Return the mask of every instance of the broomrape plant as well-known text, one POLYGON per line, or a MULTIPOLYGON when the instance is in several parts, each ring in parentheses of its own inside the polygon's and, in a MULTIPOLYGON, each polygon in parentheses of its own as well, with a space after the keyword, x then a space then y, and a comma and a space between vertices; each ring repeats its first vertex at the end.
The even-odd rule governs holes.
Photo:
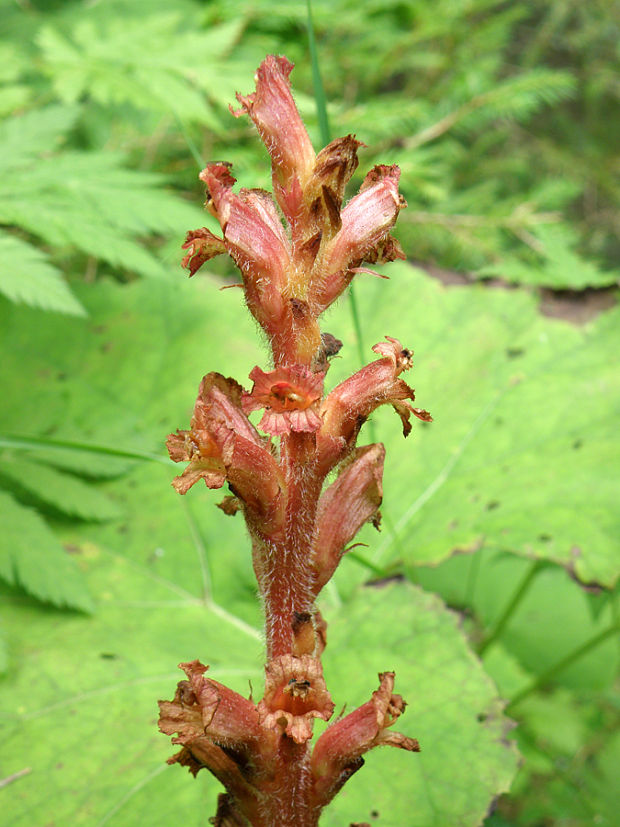
POLYGON ((288 78, 293 66, 285 57, 267 56, 256 73, 256 92, 237 96, 241 108, 232 114, 251 117, 271 157, 273 196, 261 189, 232 190, 235 182, 227 163, 211 163, 199 174, 207 189, 206 207, 221 224, 222 238, 203 228, 187 233, 184 263, 192 276, 210 258, 226 252, 239 268, 247 307, 265 333, 272 351, 273 369, 253 368, 251 391, 218 373, 208 373, 201 382, 189 430, 179 430, 167 439, 171 459, 189 464, 172 484, 181 495, 202 479, 213 490, 228 484, 231 494, 219 505, 226 514, 243 513, 252 544, 253 565, 265 613, 266 661, 264 698, 257 704, 204 675, 208 668, 197 660, 179 665, 185 674, 172 701, 161 701, 159 726, 182 749, 168 761, 187 766, 194 776, 205 767, 225 786, 213 824, 306 827, 317 824, 321 811, 364 762, 363 754, 382 743, 415 752, 419 742, 389 729, 406 708, 401 695, 393 694, 394 672, 379 674, 379 687, 368 702, 330 725, 311 748, 314 718, 329 720, 335 709, 322 674, 321 654, 325 646, 327 624, 315 606, 316 598, 334 573, 352 539, 365 522, 379 523, 385 448, 380 443, 357 447, 361 426, 379 405, 391 404, 402 420, 404 436, 409 435, 411 415, 430 422, 429 413, 412 405, 414 390, 399 376, 412 367, 412 352, 391 336, 372 347, 378 357, 325 395, 324 382, 330 361, 342 345, 334 336, 320 331, 318 318, 345 290, 357 272, 374 273, 366 265, 405 257, 390 232, 406 203, 398 191, 400 168, 378 164, 367 174, 358 193, 342 208, 345 187, 357 167, 359 142, 351 134, 333 141, 316 155, 293 99, 288 78), (255 410, 264 411, 256 428, 247 416, 255 410), (336 468, 337 478, 324 488, 327 477, 336 468))

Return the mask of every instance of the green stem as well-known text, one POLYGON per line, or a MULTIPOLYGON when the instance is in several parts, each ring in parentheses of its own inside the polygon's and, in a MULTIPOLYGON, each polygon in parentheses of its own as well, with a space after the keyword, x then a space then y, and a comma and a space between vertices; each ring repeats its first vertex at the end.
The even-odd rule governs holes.
POLYGON ((346 552, 346 557, 350 558, 363 567, 367 569, 380 577, 386 576, 385 570, 371 561, 361 554, 354 551, 346 552))
POLYGON ((145 452, 121 449, 84 442, 30 436, 26 437, 6 435, 0 435, 0 448, 34 450, 42 448, 51 448, 75 450, 122 458, 158 462, 169 466, 172 461, 162 456, 145 452))
POLYGON ((463 599, 463 606, 468 607, 473 607, 473 601, 480 568, 481 556, 483 549, 479 548, 471 554, 463 599))
POLYGON ((522 601, 535 577, 546 563, 536 559, 531 565, 522 579, 506 606, 495 626, 488 636, 485 637, 478 649, 479 656, 482 656, 485 652, 501 635, 522 601))
MULTIPOLYGON (((307 0, 307 23, 308 39, 312 70, 313 85, 321 140, 325 146, 331 141, 331 133, 327 108, 327 103, 320 69, 312 16, 311 0, 307 0)), ((351 284, 348 291, 350 312, 356 339, 356 345, 360 364, 364 365, 366 361, 364 350, 362 330, 358 307, 353 284, 351 284)), ((372 442, 376 442, 374 425, 371 421, 368 426, 372 442)))
POLYGON ((320 134, 323 145, 327 145, 331 139, 330 130, 325 93, 320 70, 311 7, 311 0, 307 0, 307 25, 309 49, 311 61, 313 83, 320 134))
POLYGON ((504 711, 509 713, 514 707, 528 696, 541 689, 551 682, 555 677, 605 640, 620 631, 620 624, 614 622, 614 624, 579 646, 551 668, 536 678, 533 682, 517 693, 510 701, 504 711))

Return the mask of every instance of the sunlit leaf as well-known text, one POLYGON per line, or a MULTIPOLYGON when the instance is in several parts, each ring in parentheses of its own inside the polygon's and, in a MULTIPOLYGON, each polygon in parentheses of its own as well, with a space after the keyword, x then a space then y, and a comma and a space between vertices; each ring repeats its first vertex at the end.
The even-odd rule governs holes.
MULTIPOLYGON (((514 291, 445 287, 406 266, 390 265, 390 282, 360 281, 357 292, 367 348, 389 333, 416 351, 414 371, 408 376, 417 393, 417 404, 429 409, 436 420, 430 425, 417 425, 405 444, 396 420, 387 410, 376 417, 376 430, 387 447, 384 506, 397 534, 385 533, 371 559, 383 565, 400 557, 413 564, 435 564, 457 550, 473 550, 482 544, 561 563, 583 581, 613 585, 619 574, 617 539, 620 529, 618 508, 620 453, 617 424, 620 401, 620 382, 613 363, 620 344, 619 310, 610 310, 584 329, 540 316, 531 297, 514 291)), ((352 337, 345 338, 349 323, 342 305, 330 320, 328 330, 346 341, 342 360, 334 363, 332 381, 350 371, 355 365, 352 337)))

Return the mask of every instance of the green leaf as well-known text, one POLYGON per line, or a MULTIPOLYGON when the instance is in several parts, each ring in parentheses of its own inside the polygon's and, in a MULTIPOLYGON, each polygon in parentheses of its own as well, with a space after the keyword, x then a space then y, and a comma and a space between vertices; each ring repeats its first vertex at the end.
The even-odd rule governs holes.
MULTIPOLYGON (((198 655, 210 663, 212 676, 247 694, 248 678, 260 693, 262 647, 257 633, 237 616, 202 604, 173 580, 156 573, 159 562, 144 557, 138 565, 125 551, 125 538, 117 535, 114 545, 86 544, 90 587, 103 597, 96 617, 87 621, 77 617, 61 618, 52 627, 45 613, 35 607, 14 608, 29 636, 46 643, 12 669, 0 698, 5 718, 5 742, 11 756, 7 771, 20 767, 26 757, 38 777, 35 785, 28 778, 7 790, 4 801, 10 821, 19 827, 32 818, 31 807, 52 808, 58 820, 77 825, 104 821, 202 824, 213 808, 218 785, 210 776, 192 784, 186 773, 163 763, 175 748, 155 730, 156 698, 171 697, 180 674, 172 665, 198 655), (36 686, 16 708, 15 701, 37 675, 36 686), (87 802, 75 792, 86 784, 90 790, 87 802), (87 752, 77 747, 87 741, 87 752)), ((367 764, 325 813, 325 824, 342 824, 378 808, 387 827, 406 824, 442 827, 457 812, 463 825, 477 825, 492 796, 507 788, 516 767, 516 751, 503 740, 506 724, 493 686, 468 648, 456 620, 437 599, 405 585, 363 590, 339 611, 327 608, 331 653, 326 662, 326 676, 335 700, 351 707, 366 700, 376 686, 376 672, 388 668, 397 670, 397 688, 410 703, 399 729, 422 739, 420 756, 382 749, 369 757, 367 764), (402 821, 405 813, 415 811, 414 821, 402 821), (461 760, 464 748, 470 750, 468 762, 461 760)), ((159 514, 159 529, 181 512, 175 507, 159 514)), ((190 563, 200 581, 199 561, 176 555, 177 564, 190 563)), ((21 652, 27 640, 17 627, 15 649, 21 652)), ((235 552, 249 560, 248 547, 235 552)), ((245 601, 256 604, 253 593, 245 601)))
MULTIPOLYGON (((122 475, 133 466, 133 462, 119 455, 114 447, 106 446, 94 446, 88 443, 58 441, 43 437, 22 437, 11 435, 0 434, 0 447, 27 453, 29 458, 42 462, 62 470, 69 471, 87 479, 112 479, 122 475)), ((154 461, 160 457, 138 454, 132 458, 154 461)))
POLYGON ((44 26, 37 35, 37 43, 41 50, 44 71, 51 79, 56 94, 66 103, 73 103, 87 96, 104 105, 128 103, 139 109, 148 109, 161 113, 177 113, 190 120, 197 120, 218 128, 219 124, 205 95, 222 103, 228 103, 227 95, 234 94, 226 68, 235 71, 228 54, 241 33, 245 21, 241 18, 202 31, 195 21, 196 12, 184 16, 176 10, 167 13, 131 14, 127 8, 122 16, 111 14, 103 7, 90 9, 88 13, 71 22, 70 30, 65 32, 51 25, 44 26))
POLYGON ((31 245, 9 234, 0 231, 0 259, 2 263, 0 271, 0 292, 13 302, 20 302, 43 309, 74 315, 85 315, 84 308, 75 297, 56 268, 51 265, 43 253, 31 245))
MULTIPOLYGON (((529 674, 528 685, 536 676, 545 674, 552 666, 610 627, 615 619, 606 594, 593 595, 580 588, 561 567, 549 566, 537 573, 500 636, 500 644, 529 674), (596 598, 598 611, 593 615, 591 605, 596 598)), ((472 610, 484 629, 491 632, 525 576, 531 569, 532 563, 514 554, 502 554, 484 548, 474 553, 476 557, 457 555, 435 568, 418 569, 416 575, 424 588, 438 593, 449 605, 472 610)), ((599 690, 614 684, 620 663, 620 653, 615 639, 607 639, 556 676, 553 683, 576 690, 599 690)), ((505 685, 502 675, 488 668, 502 689, 505 685)), ((485 666, 488 652, 492 654, 498 643, 493 643, 485 653, 485 666)), ((518 688, 511 686, 508 697, 515 695, 518 688)))
POLYGON ((592 260, 586 259, 574 249, 577 241, 574 233, 565 225, 547 225, 541 224, 530 229, 530 244, 535 248, 538 255, 535 260, 518 259, 513 257, 506 257, 499 262, 480 268, 477 274, 483 276, 498 276, 512 283, 533 284, 559 289, 583 290, 588 287, 603 287, 620 283, 620 275, 618 271, 603 271, 592 260))
POLYGON ((17 117, 8 118, 0 124, 0 145, 2 149, 0 156, 0 169, 5 175, 8 170, 30 161, 32 157, 55 150, 63 143, 67 133, 73 126, 79 114, 78 107, 54 105, 38 109, 17 117))
MULTIPOLYGON (((246 532, 241 519, 225 517, 214 505, 221 498, 202 487, 180 498, 169 484, 176 469, 145 462, 128 476, 106 483, 105 490, 124 506, 124 519, 106 524, 62 527, 62 536, 85 571, 90 591, 98 597, 96 617, 56 616, 8 595, 5 603, 14 656, 0 699, 5 711, 5 741, 11 757, 6 773, 21 770, 27 755, 34 772, 6 789, 7 815, 17 827, 32 822, 32 811, 53 812, 55 820, 73 824, 154 822, 200 824, 214 811, 218 785, 210 778, 189 779, 186 773, 163 764, 172 751, 169 741, 155 731, 156 699, 170 697, 180 677, 175 664, 197 656, 212 664, 212 675, 246 694, 249 678, 258 697, 262 677, 261 621, 246 532), (87 801, 77 791, 89 789, 87 801)), ((60 323, 51 315, 34 327, 31 310, 15 308, 2 320, 11 392, 3 402, 7 425, 16 430, 30 397, 32 377, 37 375, 39 406, 29 412, 29 425, 35 433, 77 434, 85 427, 103 443, 153 449, 170 430, 188 423, 201 369, 220 369, 243 380, 257 359, 253 322, 242 316, 235 291, 218 292, 215 280, 197 279, 177 286, 137 283, 124 287, 106 283, 79 288, 91 317, 60 323)), ((440 817, 461 808, 465 824, 477 824, 490 799, 509 784, 516 760, 513 748, 498 741, 505 731, 495 690, 469 649, 453 615, 436 599, 404 585, 360 591, 339 609, 327 597, 323 610, 330 625, 328 679, 337 703, 361 704, 375 688, 378 670, 397 668, 398 690, 411 702, 402 728, 423 740, 421 756, 383 750, 368 758, 366 786, 356 783, 334 806, 347 808, 347 823, 376 804, 366 793, 382 784, 381 795, 415 802, 429 824, 429 795, 452 795, 440 817), (467 767, 461 755, 468 744, 476 756, 467 767), (455 787, 447 779, 445 763, 454 768, 455 787)), ((337 808, 331 823, 344 823, 337 808)))
MULTIPOLYGON (((620 310, 615 307, 584 329, 541 317, 532 298, 516 291, 445 287, 404 265, 390 265, 390 281, 360 280, 357 293, 367 349, 389 333, 416 351, 415 367, 407 379, 416 389, 417 404, 430 410, 436 420, 428 426, 415 423, 409 441, 403 444, 398 422, 386 407, 377 414, 375 427, 387 449, 383 508, 397 532, 387 534, 368 556, 382 567, 401 558, 411 564, 435 564, 457 550, 471 551, 482 544, 560 563, 583 581, 612 586, 618 577, 617 539, 620 529, 618 508, 620 453, 617 420, 620 409, 620 379, 613 367, 620 344, 620 310)), ((341 307, 330 317, 328 330, 346 341, 342 359, 334 363, 328 378, 334 384, 356 367, 346 310, 341 307)))
POLYGON ((93 611, 93 603, 81 574, 59 542, 36 512, 19 504, 8 493, 0 492, 0 516, 2 524, 0 535, 0 577, 11 585, 18 586, 39 599, 61 607, 66 607, 88 612, 93 611))
POLYGON ((20 458, 12 461, 0 459, 0 477, 7 479, 20 490, 24 490, 40 502, 49 505, 66 515, 86 520, 105 521, 119 516, 119 507, 97 489, 71 475, 39 463, 20 458))
MULTIPOLYGON (((75 107, 51 106, 6 120, 0 131, 0 223, 18 226, 47 243, 61 249, 74 248, 125 270, 131 270, 148 277, 169 278, 174 269, 158 259, 140 239, 158 234, 176 234, 180 244, 186 227, 204 223, 202 211, 164 191, 162 175, 124 168, 125 158, 121 154, 108 152, 57 151, 64 131, 70 128, 79 112, 75 107)), ((77 313, 80 306, 62 291, 62 281, 50 279, 55 272, 41 254, 10 236, 3 244, 12 257, 11 268, 26 267, 28 280, 18 278, 10 270, 1 278, 9 297, 33 303, 40 293, 39 306, 49 297, 45 306, 55 303, 54 310, 63 300, 65 308, 77 313)))

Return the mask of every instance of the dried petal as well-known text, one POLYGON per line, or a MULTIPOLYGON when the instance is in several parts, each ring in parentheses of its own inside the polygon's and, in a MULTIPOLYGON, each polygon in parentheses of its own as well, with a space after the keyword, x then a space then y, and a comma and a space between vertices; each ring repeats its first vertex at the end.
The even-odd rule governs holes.
POLYGON ((394 672, 386 672, 379 675, 380 685, 369 701, 345 717, 335 722, 320 736, 313 750, 311 766, 315 782, 314 792, 316 804, 322 806, 328 803, 352 773, 360 767, 362 754, 379 745, 389 745, 416 752, 420 749, 417 740, 399 734, 386 731, 404 711, 405 704, 401 696, 392 694, 394 683, 394 672))
POLYGON ((206 228, 201 228, 187 233, 185 242, 181 248, 189 251, 182 261, 182 266, 189 269, 191 278, 203 264, 210 259, 218 255, 226 252, 226 247, 223 240, 217 237, 206 228))
POLYGON ((185 494, 194 484, 203 478, 208 488, 215 489, 222 487, 226 480, 226 472, 217 446, 206 430, 184 431, 177 430, 176 434, 170 434, 167 440, 167 446, 171 459, 176 462, 186 461, 190 463, 183 473, 171 482, 179 494, 185 494))
POLYGON ((258 706, 259 717, 262 725, 279 733, 285 733, 297 743, 303 743, 312 738, 313 718, 329 719, 333 713, 334 705, 325 685, 320 660, 308 655, 297 657, 290 655, 284 655, 273 659, 266 665, 266 675, 265 696, 258 706))
POLYGON ((332 576, 347 546, 364 523, 376 517, 382 498, 382 478, 385 450, 382 444, 373 444, 356 450, 350 461, 331 485, 323 493, 319 502, 316 521, 316 531, 312 549, 312 565, 316 578, 313 590, 315 597, 332 576))
POLYGON ((356 140, 354 136, 350 135, 335 139, 318 153, 313 173, 312 183, 316 182, 322 186, 327 186, 333 194, 335 200, 339 207, 341 206, 346 185, 351 178, 358 166, 357 149, 365 144, 356 140))

